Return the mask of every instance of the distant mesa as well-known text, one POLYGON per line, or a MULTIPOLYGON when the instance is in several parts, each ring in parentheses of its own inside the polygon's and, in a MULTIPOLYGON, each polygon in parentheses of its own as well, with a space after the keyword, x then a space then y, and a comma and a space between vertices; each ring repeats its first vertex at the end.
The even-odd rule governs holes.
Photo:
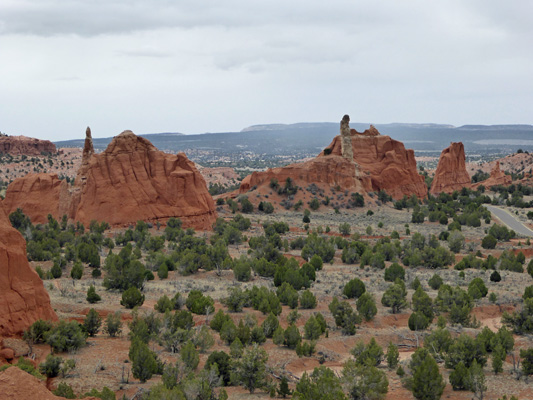
POLYGON ((455 142, 442 151, 435 174, 430 191, 431 195, 437 195, 441 193, 451 193, 456 190, 460 190, 464 187, 471 188, 471 180, 466 168, 464 146, 462 142, 455 142))
POLYGON ((20 334, 38 319, 51 320, 57 320, 57 317, 50 304, 50 299, 39 276, 28 263, 26 252, 26 243, 20 232, 11 226, 2 202, 0 202, 0 331, 0 337, 20 334))
POLYGON ((263 172, 255 172, 244 179, 238 193, 247 193, 251 188, 267 186, 273 178, 282 184, 289 177, 299 186, 314 184, 326 187, 339 187, 343 190, 348 190, 362 194, 384 190, 395 199, 413 195, 422 198, 426 197, 427 191, 423 177, 418 174, 413 150, 407 150, 402 143, 379 133, 377 129, 373 126, 363 132, 359 132, 349 127, 349 116, 345 115, 341 122, 340 133, 333 140, 317 157, 302 163, 295 163, 284 167, 269 169, 263 172))
POLYGON ((24 155, 33 156, 40 155, 43 153, 56 153, 57 150, 55 145, 51 141, 37 139, 24 136, 0 136, 0 153, 15 155, 24 155))
POLYGON ((217 216, 213 200, 208 192, 205 181, 192 162, 182 152, 176 155, 164 153, 153 146, 147 139, 137 136, 130 131, 125 131, 113 138, 106 150, 98 154, 94 153, 91 131, 87 129, 82 161, 73 186, 69 186, 66 181, 60 180, 56 174, 32 174, 17 179, 8 186, 4 204, 9 213, 19 207, 29 216, 34 223, 45 223, 48 214, 60 219, 65 213, 71 221, 78 221, 86 225, 92 220, 105 221, 114 226, 126 226, 139 220, 150 221, 164 220, 173 217, 179 217, 185 226, 203 230, 210 229, 217 216))

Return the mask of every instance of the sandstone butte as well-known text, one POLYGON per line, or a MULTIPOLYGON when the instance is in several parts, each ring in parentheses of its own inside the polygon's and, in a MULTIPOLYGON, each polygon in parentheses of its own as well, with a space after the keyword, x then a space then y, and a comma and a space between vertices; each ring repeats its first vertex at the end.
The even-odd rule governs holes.
POLYGON ((464 187, 471 188, 471 180, 466 168, 464 146, 462 142, 453 142, 450 146, 442 151, 432 184, 430 191, 431 195, 437 195, 440 193, 451 193, 456 190, 460 190, 464 187))
POLYGON ((297 185, 302 186, 313 183, 324 186, 333 187, 338 186, 342 189, 363 194, 371 192, 384 190, 395 199, 413 195, 424 199, 428 193, 423 177, 418 174, 413 150, 405 148, 402 143, 379 133, 373 125, 367 130, 361 133, 353 129, 349 130, 348 142, 352 144, 353 159, 347 158, 343 156, 342 141, 341 135, 336 136, 330 145, 316 157, 303 163, 296 163, 283 167, 270 169, 264 172, 255 172, 245 178, 240 186, 239 193, 245 193, 253 187, 268 186, 273 177, 283 184, 289 176, 297 185))
POLYGON ((490 177, 485 180, 477 183, 473 185, 473 188, 476 189, 480 186, 485 186, 483 187, 489 188, 493 186, 501 185, 506 186, 510 185, 512 182, 512 177, 504 173, 500 168, 500 162, 496 161, 490 173, 490 177))
POLYGON ((55 146, 52 142, 24 136, 0 136, 0 153, 4 153, 14 155, 40 155, 43 153, 54 153, 57 151, 55 146))
POLYGON ((24 238, 16 229, 12 227, 2 204, 0 202, 0 337, 20 334, 38 319, 57 320, 57 317, 51 306, 49 297, 38 274, 29 265, 26 253, 26 244, 24 238))
MULTIPOLYGON (((62 400, 66 398, 56 396, 47 389, 44 382, 39 381, 39 379, 20 369, 13 366, 0 373, 1 400, 62 400)), ((84 400, 99 400, 96 398, 92 397, 88 397, 84 400)))
POLYGON ((35 223, 46 223, 48 213, 57 219, 66 214, 70 221, 79 221, 87 226, 92 220, 108 222, 111 226, 127 226, 139 220, 154 221, 164 220, 173 217, 179 217, 183 222, 184 226, 202 230, 210 229, 217 216, 213 200, 207 189, 205 181, 192 162, 182 153, 175 155, 161 152, 147 140, 137 136, 130 131, 125 131, 115 137, 103 153, 94 154, 90 129, 87 130, 82 162, 77 174, 73 188, 55 174, 31 174, 15 180, 8 186, 4 202, 6 210, 10 213, 19 208, 35 223))

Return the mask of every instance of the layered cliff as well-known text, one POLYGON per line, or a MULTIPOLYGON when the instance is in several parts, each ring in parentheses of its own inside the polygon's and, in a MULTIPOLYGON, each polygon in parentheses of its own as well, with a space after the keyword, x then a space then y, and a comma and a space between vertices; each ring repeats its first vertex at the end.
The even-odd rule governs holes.
POLYGON ((464 146, 462 142, 454 142, 447 148, 442 151, 432 184, 430 191, 431 195, 437 195, 440 193, 451 193, 456 190, 460 190, 464 187, 471 188, 471 180, 466 168, 464 146))

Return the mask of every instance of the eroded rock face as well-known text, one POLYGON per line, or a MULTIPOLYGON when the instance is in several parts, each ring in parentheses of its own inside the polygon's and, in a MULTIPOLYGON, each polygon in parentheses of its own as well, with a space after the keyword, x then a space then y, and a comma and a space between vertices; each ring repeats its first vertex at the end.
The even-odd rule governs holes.
POLYGON ((460 190, 464 187, 471 188, 470 177, 466 169, 464 146, 462 142, 454 142, 447 148, 442 151, 432 184, 430 192, 433 196, 443 192, 446 193, 451 193, 456 190, 460 190))
MULTIPOLYGON (((2 392, 1 398, 4 400, 62 400, 65 398, 56 396, 47 389, 44 382, 39 381, 39 379, 16 367, 11 367, 0 373, 0 385, 2 392)), ((84 400, 99 400, 93 397, 88 397, 84 400)))
POLYGON ((50 304, 50 299, 39 276, 30 266, 27 259, 25 241, 21 234, 11 226, 3 205, 0 202, 0 336, 8 336, 22 333, 26 329, 34 322, 39 319, 50 320, 57 320, 57 317, 50 304))
POLYGON ((8 214, 20 208, 29 216, 34 224, 38 223, 43 224, 47 222, 47 215, 51 214, 54 218, 59 219, 65 214, 69 215, 70 199, 70 194, 67 182, 59 179, 57 174, 43 173, 31 174, 15 179, 7 188, 4 204, 8 214))
POLYGON ((54 153, 57 151, 55 146, 52 142, 24 136, 0 136, 0 153, 5 153, 13 155, 41 155, 41 153, 54 153))
POLYGON ((351 145, 353 156, 351 160, 343 157, 342 135, 336 136, 328 147, 314 159, 303 163, 292 164, 286 167, 270 169, 264 172, 255 172, 243 180, 239 192, 244 193, 254 186, 268 185, 271 179, 276 178, 281 185, 289 176, 298 186, 305 186, 312 183, 330 186, 338 186, 342 189, 362 193, 384 190, 395 199, 413 195, 422 198, 426 197, 427 190, 423 177, 418 174, 413 150, 406 150, 403 143, 392 139, 388 136, 380 135, 375 128, 371 127, 366 133, 359 133, 351 129, 351 145))
POLYGON ((152 220, 165 219, 173 216, 181 218, 185 226, 189 226, 199 229, 210 229, 216 218, 215 204, 207 190, 205 181, 192 162, 182 153, 175 155, 163 153, 156 148, 146 139, 136 136, 130 131, 125 131, 113 139, 107 149, 102 153, 93 155, 90 159, 86 175, 86 180, 81 188, 81 199, 75 211, 75 219, 87 224, 94 219, 108 222, 112 225, 122 225, 134 223, 138 220, 152 220))
POLYGON ((158 150, 148 140, 136 136, 130 131, 126 131, 114 138, 106 150, 99 154, 94 154, 88 128, 82 163, 76 178, 74 187, 69 187, 66 182, 59 181, 56 175, 46 174, 31 175, 15 180, 8 188, 5 202, 8 212, 13 212, 18 206, 31 218, 32 222, 45 222, 48 212, 58 219, 65 214, 73 221, 80 221, 87 226, 92 220, 105 221, 114 226, 122 226, 132 224, 139 220, 151 221, 164 220, 173 217, 180 217, 186 227, 193 227, 197 229, 211 229, 213 222, 217 219, 214 203, 207 189, 205 181, 192 162, 182 153, 177 155, 167 154, 158 150))
POLYGON ((511 176, 505 174, 500 168, 500 162, 496 161, 491 171, 489 178, 484 181, 476 183, 473 187, 475 189, 482 185, 487 188, 494 186, 500 185, 507 186, 511 184, 512 180, 511 176))

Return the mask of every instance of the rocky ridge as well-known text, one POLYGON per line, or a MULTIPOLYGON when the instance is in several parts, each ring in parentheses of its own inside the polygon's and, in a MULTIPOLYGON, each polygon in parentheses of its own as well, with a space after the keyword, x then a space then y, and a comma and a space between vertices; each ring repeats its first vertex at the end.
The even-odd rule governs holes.
POLYGON ((363 132, 357 132, 352 128, 347 135, 349 117, 345 116, 341 122, 341 130, 342 134, 335 137, 329 146, 316 157, 303 163, 296 163, 283 167, 270 169, 263 172, 254 172, 243 180, 238 193, 247 193, 251 188, 269 185, 271 180, 275 179, 282 184, 290 177, 298 186, 305 186, 311 184, 327 187, 338 187, 342 190, 347 190, 364 194, 383 190, 397 200, 405 195, 414 195, 420 198, 426 197, 427 191, 423 177, 418 174, 413 150, 407 150, 402 143, 380 133, 373 126, 363 132))
POLYGON ((52 142, 24 136, 0 136, 0 153, 5 153, 13 155, 40 155, 43 153, 54 153, 57 151, 55 146, 52 142))

